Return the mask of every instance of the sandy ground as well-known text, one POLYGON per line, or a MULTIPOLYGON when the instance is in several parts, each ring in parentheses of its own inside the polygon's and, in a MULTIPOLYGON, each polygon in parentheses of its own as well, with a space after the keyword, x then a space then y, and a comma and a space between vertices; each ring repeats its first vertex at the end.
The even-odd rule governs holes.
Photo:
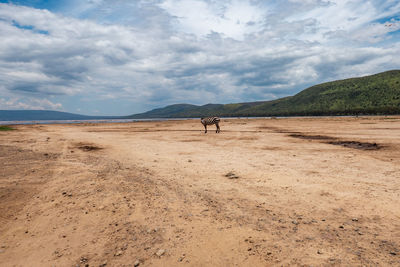
POLYGON ((283 266, 400 266, 400 117, 362 117, 356 118, 222 119, 220 134, 216 134, 212 125, 206 135, 198 120, 112 124, 36 125, 17 126, 15 131, 0 132, 0 266, 283 266))

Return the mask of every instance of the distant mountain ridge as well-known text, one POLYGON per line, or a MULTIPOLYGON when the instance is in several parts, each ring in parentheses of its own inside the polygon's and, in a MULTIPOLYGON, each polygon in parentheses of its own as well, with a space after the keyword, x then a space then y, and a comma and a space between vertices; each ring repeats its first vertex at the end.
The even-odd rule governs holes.
POLYGON ((177 104, 152 110, 144 113, 128 116, 128 118, 181 118, 215 116, 224 116, 228 117, 237 116, 306 116, 333 115, 359 115, 400 114, 400 70, 392 70, 373 75, 330 82, 319 84, 308 88, 293 96, 286 97, 270 101, 250 102, 230 104, 209 104, 200 106, 185 104, 177 104))
POLYGON ((208 104, 200 106, 189 104, 176 104, 129 116, 89 116, 64 112, 44 110, 0 110, 0 121, 58 120, 124 119, 178 118, 191 118, 211 116, 235 117, 242 116, 246 117, 265 116, 309 116, 332 115, 383 115, 400 114, 400 70, 392 70, 373 75, 329 82, 316 85, 308 88, 295 95, 269 101, 249 102, 229 104, 208 104))
POLYGON ((24 121, 47 120, 87 120, 94 119, 117 119, 123 117, 101 116, 89 116, 83 115, 64 112, 45 110, 0 110, 0 121, 24 121))

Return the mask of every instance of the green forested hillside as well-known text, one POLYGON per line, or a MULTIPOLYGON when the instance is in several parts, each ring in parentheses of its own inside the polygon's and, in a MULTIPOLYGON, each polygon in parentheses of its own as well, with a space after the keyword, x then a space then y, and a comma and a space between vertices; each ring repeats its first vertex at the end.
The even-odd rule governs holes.
POLYGON ((197 117, 210 116, 292 116, 315 115, 350 115, 363 114, 367 115, 380 114, 400 114, 400 70, 394 70, 364 77, 347 79, 319 84, 306 89, 295 95, 271 101, 264 101, 247 103, 225 104, 211 104, 200 106, 182 104, 174 105, 144 113, 131 116, 129 117, 138 118, 197 117))
POLYGON ((267 113, 271 115, 340 115, 363 114, 400 114, 400 71, 391 71, 365 77, 355 78, 325 83, 313 86, 299 93, 295 96, 265 103, 247 111, 253 113, 253 112, 263 114, 267 113))

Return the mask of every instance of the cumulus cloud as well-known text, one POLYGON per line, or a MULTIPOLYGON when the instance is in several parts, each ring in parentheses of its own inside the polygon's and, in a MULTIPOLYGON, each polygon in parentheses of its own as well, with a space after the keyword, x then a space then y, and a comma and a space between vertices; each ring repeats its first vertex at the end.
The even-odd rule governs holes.
POLYGON ((140 112, 155 107, 184 102, 198 104, 240 102, 272 99, 293 94, 313 84, 325 81, 369 74, 400 67, 399 19, 400 5, 395 1, 324 1, 320 0, 300 1, 291 0, 268 3, 264 1, 163 0, 139 1, 90 1, 68 1, 54 11, 10 4, 0 4, 0 103, 0 108, 48 108, 75 111, 79 108, 84 113, 90 114, 97 110, 104 114, 126 114, 140 112))
POLYGON ((1 109, 8 110, 19 109, 40 110, 44 110, 48 109, 53 110, 62 110, 62 104, 58 103, 54 103, 47 99, 43 99, 31 98, 26 99, 14 98, 10 99, 0 98, 0 105, 1 109))
POLYGON ((159 4, 159 6, 173 16, 178 24, 178 28, 185 32, 200 35, 206 35, 215 32, 222 34, 227 37, 243 40, 244 36, 261 31, 268 10, 259 8, 258 4, 255 4, 249 1, 223 1, 177 0, 168 0, 159 4))

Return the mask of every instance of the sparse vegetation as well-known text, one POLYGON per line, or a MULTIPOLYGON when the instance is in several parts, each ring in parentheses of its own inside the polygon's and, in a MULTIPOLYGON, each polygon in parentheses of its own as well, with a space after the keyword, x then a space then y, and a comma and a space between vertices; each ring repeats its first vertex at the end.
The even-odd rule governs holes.
POLYGON ((217 116, 232 117, 240 116, 244 117, 265 116, 308 116, 331 115, 381 115, 400 114, 400 70, 393 70, 369 76, 336 81, 316 85, 302 91, 296 95, 287 97, 272 101, 265 101, 246 103, 228 104, 224 105, 220 104, 210 104, 202 106, 198 106, 183 104, 174 105, 140 114, 130 116, 134 118, 148 118, 195 117, 217 116))
POLYGON ((15 129, 9 126, 0 126, 0 131, 8 131, 15 130, 15 129))

